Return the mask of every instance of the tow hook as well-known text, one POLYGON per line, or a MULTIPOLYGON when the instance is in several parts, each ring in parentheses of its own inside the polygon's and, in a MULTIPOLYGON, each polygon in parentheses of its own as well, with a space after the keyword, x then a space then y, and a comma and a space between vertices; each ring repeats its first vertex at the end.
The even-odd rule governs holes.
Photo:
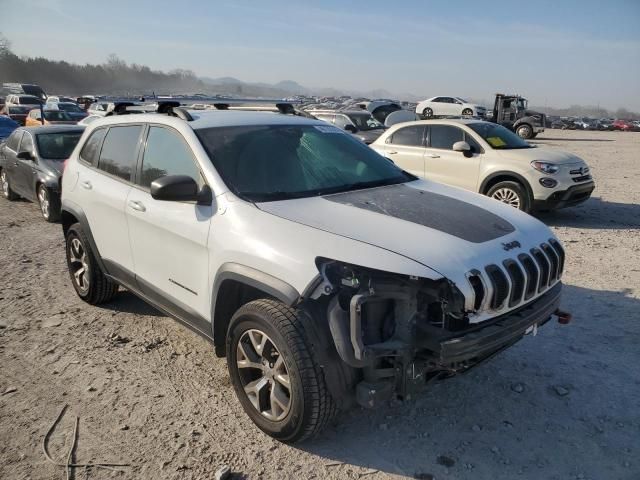
POLYGON ((572 314, 558 309, 554 312, 557 317, 558 323, 561 324, 565 325, 570 323, 572 319, 572 314))

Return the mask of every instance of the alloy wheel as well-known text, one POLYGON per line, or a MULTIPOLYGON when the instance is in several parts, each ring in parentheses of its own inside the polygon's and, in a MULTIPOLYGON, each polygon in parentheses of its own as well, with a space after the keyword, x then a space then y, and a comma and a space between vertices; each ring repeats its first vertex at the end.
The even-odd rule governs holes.
POLYGON ((89 268, 87 256, 87 253, 81 241, 77 237, 73 237, 69 245, 69 260, 71 272, 77 287, 83 292, 88 292, 90 284, 89 275, 89 268))
POLYGON ((285 418, 291 409, 291 386, 289 374, 282 356, 273 341, 262 331, 255 329, 250 329, 243 333, 238 343, 236 363, 244 391, 254 408, 270 421, 279 421, 285 418))
POLYGON ((491 197, 502 202, 519 209, 521 205, 520 197, 514 190, 504 187, 500 188, 493 193, 491 197))
POLYGON ((50 202, 48 190, 42 185, 38 190, 38 198, 43 217, 48 221, 50 214, 50 202))

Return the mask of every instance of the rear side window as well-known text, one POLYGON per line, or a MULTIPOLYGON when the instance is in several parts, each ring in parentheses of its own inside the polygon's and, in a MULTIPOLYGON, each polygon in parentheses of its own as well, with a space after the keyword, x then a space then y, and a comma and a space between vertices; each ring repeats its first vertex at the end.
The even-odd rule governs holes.
POLYGON ((23 132, 22 130, 18 131, 15 131, 9 138, 7 142, 7 147, 13 151, 17 151, 21 136, 22 136, 23 132))
POLYGON ((111 127, 106 136, 101 151, 98 164, 98 169, 127 181, 131 181, 131 177, 136 161, 137 151, 140 135, 142 130, 142 126, 125 126, 121 127, 111 127))
POLYGON ((140 185, 148 188, 154 180, 169 175, 185 175, 194 179, 198 184, 202 185, 201 176, 194 157, 190 148, 179 133, 169 129, 160 127, 150 127, 143 161, 140 185))
POLYGON ((80 158, 84 161, 92 165, 97 165, 98 161, 98 157, 100 152, 100 148, 107 131, 108 130, 103 128, 94 131, 84 145, 80 153, 80 158))
POLYGON ((391 139, 391 143, 396 145, 415 146, 423 146, 423 142, 424 132, 425 127, 420 125, 421 126, 411 126, 402 128, 396 131, 393 135, 391 139))
POLYGON ((445 125, 432 125, 430 128, 430 146, 433 148, 451 150, 454 143, 464 140, 464 132, 460 129, 456 127, 445 125))

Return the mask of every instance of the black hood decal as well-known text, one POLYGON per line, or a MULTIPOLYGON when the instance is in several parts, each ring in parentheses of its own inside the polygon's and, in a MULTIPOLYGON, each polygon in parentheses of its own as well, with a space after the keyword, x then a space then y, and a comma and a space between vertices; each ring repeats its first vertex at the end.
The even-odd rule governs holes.
POLYGON ((367 210, 425 226, 457 237, 473 243, 480 243, 496 239, 515 231, 514 226, 502 218, 482 208, 455 198, 413 188, 401 184, 364 190, 360 190, 324 196, 326 200, 367 210))

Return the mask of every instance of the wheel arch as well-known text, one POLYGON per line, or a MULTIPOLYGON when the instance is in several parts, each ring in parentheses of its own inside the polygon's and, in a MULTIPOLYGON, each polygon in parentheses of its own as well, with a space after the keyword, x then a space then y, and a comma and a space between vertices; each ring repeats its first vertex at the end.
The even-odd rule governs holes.
POLYGON ((504 181, 514 181, 522 185, 525 189, 529 198, 530 206, 532 203, 534 198, 531 186, 527 180, 520 174, 510 171, 497 171, 487 176, 482 182, 479 191, 482 195, 487 195, 489 189, 498 183, 504 181))
POLYGON ((250 301, 262 298, 269 298, 277 300, 289 306, 297 304, 300 299, 300 293, 288 283, 274 276, 248 266, 232 262, 222 264, 215 278, 212 294, 211 316, 212 320, 212 332, 216 354, 221 357, 226 355, 226 335, 229 322, 236 311, 243 305, 250 301))
POLYGON ((95 242, 88 220, 81 207, 63 199, 61 207, 60 219, 63 230, 63 234, 65 238, 70 227, 75 223, 79 223, 88 240, 97 262, 104 273, 109 274, 108 270, 106 268, 95 242))

